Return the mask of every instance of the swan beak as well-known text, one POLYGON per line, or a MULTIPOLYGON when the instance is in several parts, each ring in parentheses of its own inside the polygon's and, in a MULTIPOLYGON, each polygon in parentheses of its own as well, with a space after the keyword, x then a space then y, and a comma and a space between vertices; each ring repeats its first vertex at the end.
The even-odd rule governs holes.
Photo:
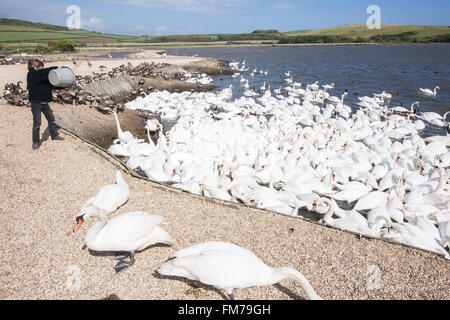
POLYGON ((315 211, 317 207, 317 206, 315 203, 312 207, 311 211, 315 211))
POLYGON ((79 217, 78 217, 76 221, 77 221, 77 223, 73 230, 73 232, 77 232, 79 228, 80 228, 84 221, 83 218, 79 217))

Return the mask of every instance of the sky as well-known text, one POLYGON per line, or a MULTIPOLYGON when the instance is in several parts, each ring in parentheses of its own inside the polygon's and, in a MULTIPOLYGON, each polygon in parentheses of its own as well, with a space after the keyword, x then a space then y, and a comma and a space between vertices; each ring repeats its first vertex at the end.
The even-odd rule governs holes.
POLYGON ((0 0, 0 17, 25 20, 50 24, 65 25, 68 18, 67 8, 71 5, 79 6, 81 14, 81 28, 92 31, 108 33, 132 35, 162 35, 185 34, 245 33, 263 29, 276 29, 280 32, 326 28, 346 24, 365 24, 369 16, 367 9, 371 4, 380 6, 381 24, 450 25, 450 1, 446 0, 332 0, 57 0, 0 0))

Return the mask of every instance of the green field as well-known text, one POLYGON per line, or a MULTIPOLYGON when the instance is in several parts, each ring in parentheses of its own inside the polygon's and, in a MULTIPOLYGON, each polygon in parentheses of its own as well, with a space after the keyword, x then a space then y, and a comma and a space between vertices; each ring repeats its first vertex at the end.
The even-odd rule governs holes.
POLYGON ((354 37, 369 38, 376 35, 397 34, 408 32, 419 32, 418 37, 426 37, 439 35, 447 33, 450 33, 450 27, 446 26, 426 26, 404 25, 382 25, 380 29, 369 30, 366 25, 346 25, 337 27, 315 30, 305 30, 295 31, 284 33, 288 35, 337 35, 354 37))
POLYGON ((88 37, 84 35, 75 34, 60 32, 51 32, 45 31, 37 32, 31 31, 33 32, 23 32, 17 31, 5 32, 3 30, 0 34, 0 42, 7 42, 26 41, 47 40, 74 39, 84 37, 88 37))
POLYGON ((450 26, 420 26, 398 25, 382 25, 381 30, 370 30, 364 25, 347 25, 324 29, 312 30, 300 30, 288 32, 279 32, 275 30, 260 30, 249 33, 237 34, 174 35, 168 36, 134 36, 107 34, 82 30, 71 30, 63 26, 51 25, 20 20, 0 18, 0 49, 3 53, 20 52, 31 50, 37 46, 44 47, 51 41, 70 39, 82 46, 96 45, 128 46, 128 43, 136 43, 131 46, 137 47, 139 43, 144 47, 154 44, 158 46, 165 44, 169 46, 184 46, 176 43, 190 43, 200 45, 213 44, 220 41, 229 45, 236 45, 240 41, 256 41, 261 44, 269 44, 263 41, 274 41, 279 44, 312 43, 413 43, 450 42, 450 26))

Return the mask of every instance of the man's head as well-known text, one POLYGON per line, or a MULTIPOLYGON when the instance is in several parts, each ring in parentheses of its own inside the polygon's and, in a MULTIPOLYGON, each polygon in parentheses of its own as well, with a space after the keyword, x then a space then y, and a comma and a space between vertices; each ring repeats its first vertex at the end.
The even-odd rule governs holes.
POLYGON ((44 67, 44 63, 41 60, 37 59, 29 59, 28 62, 28 70, 33 70, 31 69, 37 70, 42 69, 44 67))

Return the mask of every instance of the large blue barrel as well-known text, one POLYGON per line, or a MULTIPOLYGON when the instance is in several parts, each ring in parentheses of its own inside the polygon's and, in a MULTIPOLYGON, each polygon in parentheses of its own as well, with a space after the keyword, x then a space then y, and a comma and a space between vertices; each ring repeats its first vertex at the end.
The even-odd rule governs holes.
POLYGON ((75 75, 73 71, 68 67, 63 67, 59 69, 54 69, 50 71, 48 77, 51 84, 56 87, 62 87, 67 88, 73 86, 75 83, 75 75))

